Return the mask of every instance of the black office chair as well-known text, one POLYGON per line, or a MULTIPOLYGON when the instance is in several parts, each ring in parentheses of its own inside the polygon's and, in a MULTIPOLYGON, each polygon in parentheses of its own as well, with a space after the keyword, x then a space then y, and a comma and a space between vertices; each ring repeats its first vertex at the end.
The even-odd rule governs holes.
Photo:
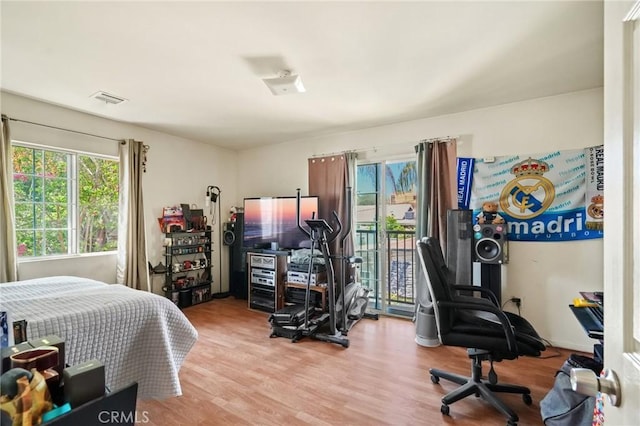
POLYGON ((447 278, 449 274, 439 242, 436 238, 425 238, 417 243, 418 255, 427 280, 429 291, 432 299, 439 339, 443 345, 465 347, 472 362, 471 378, 435 369, 429 369, 432 382, 437 384, 441 378, 457 383, 461 386, 443 397, 441 409, 442 414, 449 415, 449 405, 470 395, 481 396, 508 418, 507 426, 517 425, 518 415, 502 401, 494 392, 503 392, 521 394, 525 404, 530 405, 532 401, 529 388, 522 386, 499 383, 492 363, 505 359, 512 360, 520 356, 539 356, 541 351, 545 351, 545 346, 533 327, 523 318, 512 313, 502 311, 495 296, 490 290, 475 286, 450 284, 447 278), (491 365, 487 379, 482 379, 482 361, 489 361, 491 365), (463 290, 467 294, 471 291, 479 292, 483 298, 457 294, 463 290))

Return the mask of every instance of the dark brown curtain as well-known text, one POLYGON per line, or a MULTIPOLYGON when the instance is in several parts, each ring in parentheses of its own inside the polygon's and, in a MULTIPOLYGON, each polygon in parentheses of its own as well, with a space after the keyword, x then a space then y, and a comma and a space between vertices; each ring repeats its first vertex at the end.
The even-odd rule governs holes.
MULTIPOLYGON (((347 226, 351 216, 347 210, 347 187, 352 187, 350 175, 355 174, 355 153, 345 153, 323 157, 313 158, 308 159, 308 179, 309 195, 319 196, 319 210, 317 218, 326 220, 332 228, 337 229, 337 224, 331 212, 335 211, 340 219, 344 230, 347 226)), ((344 256, 353 256, 353 235, 355 231, 352 227, 351 235, 344 240, 344 256)), ((340 242, 340 236, 329 245, 332 255, 341 255, 340 242)), ((334 262, 336 277, 340 276, 342 269, 338 262, 334 262)))

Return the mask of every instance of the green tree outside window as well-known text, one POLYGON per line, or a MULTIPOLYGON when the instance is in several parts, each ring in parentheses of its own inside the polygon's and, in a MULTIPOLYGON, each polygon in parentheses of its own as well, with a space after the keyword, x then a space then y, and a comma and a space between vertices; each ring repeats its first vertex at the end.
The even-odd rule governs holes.
POLYGON ((14 194, 18 256, 29 257, 110 251, 117 249, 118 195, 119 163, 115 160, 95 156, 13 145, 14 194))

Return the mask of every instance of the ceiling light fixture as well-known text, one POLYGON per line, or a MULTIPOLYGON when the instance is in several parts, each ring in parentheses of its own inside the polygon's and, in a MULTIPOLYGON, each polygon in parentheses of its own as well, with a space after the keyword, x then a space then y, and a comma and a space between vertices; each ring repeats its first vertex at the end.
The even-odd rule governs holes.
POLYGON ((277 96, 298 93, 302 93, 306 91, 299 75, 292 75, 290 70, 282 70, 278 77, 274 78, 265 78, 263 80, 273 94, 277 96))
POLYGON ((103 91, 99 91, 89 96, 91 97, 104 102, 108 104, 119 104, 123 102, 127 101, 127 99, 114 95, 108 93, 103 91))

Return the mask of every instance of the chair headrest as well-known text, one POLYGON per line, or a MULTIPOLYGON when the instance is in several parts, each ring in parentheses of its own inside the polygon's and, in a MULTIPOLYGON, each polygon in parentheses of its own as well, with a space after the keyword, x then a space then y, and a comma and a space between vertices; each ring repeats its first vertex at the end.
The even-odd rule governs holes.
POLYGON ((448 270, 440 244, 437 238, 430 237, 424 237, 418 243, 420 254, 424 261, 426 269, 425 273, 427 275, 435 294, 436 299, 443 300, 451 300, 451 295, 448 280, 448 270))

